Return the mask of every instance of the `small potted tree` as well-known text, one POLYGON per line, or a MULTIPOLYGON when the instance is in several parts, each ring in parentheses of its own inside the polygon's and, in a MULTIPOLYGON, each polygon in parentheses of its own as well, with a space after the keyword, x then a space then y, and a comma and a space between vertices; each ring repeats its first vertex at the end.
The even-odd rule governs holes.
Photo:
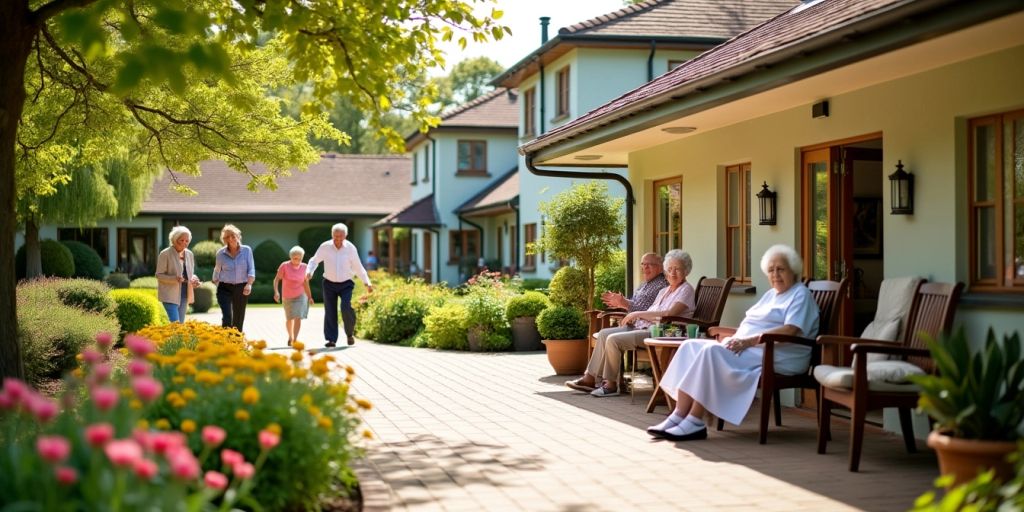
POLYGON ((528 351, 543 350, 544 346, 541 343, 541 339, 536 322, 536 316, 550 305, 548 298, 542 293, 534 291, 529 291, 521 295, 511 298, 506 305, 506 317, 511 325, 513 347, 515 351, 528 351))
POLYGON ((1005 481, 1013 476, 1013 466, 1005 459, 1015 448, 1017 440, 1024 439, 1024 366, 1019 335, 1005 336, 1001 344, 990 329, 984 347, 972 350, 961 327, 955 334, 936 341, 928 340, 929 350, 936 364, 937 374, 913 376, 909 379, 921 387, 918 409, 936 420, 935 428, 928 438, 928 445, 937 451, 941 473, 954 475, 958 484, 972 480, 980 469, 994 468, 997 476, 1005 481))
POLYGON ((563 305, 554 305, 543 310, 537 318, 537 327, 547 349, 548 360, 557 375, 578 375, 585 370, 587 362, 587 346, 585 337, 587 326, 584 316, 579 310, 571 306, 563 305))

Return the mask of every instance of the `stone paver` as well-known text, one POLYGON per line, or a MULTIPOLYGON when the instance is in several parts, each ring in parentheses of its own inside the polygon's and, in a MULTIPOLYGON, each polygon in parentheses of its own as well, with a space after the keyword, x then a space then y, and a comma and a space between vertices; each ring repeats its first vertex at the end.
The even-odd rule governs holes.
MULTIPOLYGON (((678 443, 651 440, 642 430, 663 418, 664 407, 656 415, 642 412, 648 395, 639 393, 632 405, 629 396, 595 398, 564 388, 565 377, 554 376, 544 353, 483 354, 447 352, 382 345, 360 340, 355 346, 332 352, 343 362, 357 368, 353 391, 375 405, 363 418, 377 438, 367 444, 367 459, 357 468, 368 510, 678 511, 683 510, 906 510, 938 475, 934 454, 919 442, 920 453, 907 455, 899 438, 876 430, 867 432, 860 473, 847 472, 847 431, 843 422, 835 419, 828 455, 816 455, 814 416, 784 408, 784 427, 771 427, 767 445, 759 445, 753 415, 739 427, 728 425, 724 432, 712 432, 706 441, 678 443)), ((253 308, 247 313, 246 334, 283 348, 286 339, 281 310, 253 308)), ((300 337, 312 348, 322 346, 322 307, 313 309, 300 337)), ((205 314, 191 317, 219 323, 219 314, 205 314)))

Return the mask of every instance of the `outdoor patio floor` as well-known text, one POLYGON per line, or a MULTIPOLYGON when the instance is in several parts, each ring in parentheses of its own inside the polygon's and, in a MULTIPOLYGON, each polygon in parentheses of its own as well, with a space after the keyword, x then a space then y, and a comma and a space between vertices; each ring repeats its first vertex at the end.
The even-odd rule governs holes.
MULTIPOLYGON (((783 427, 770 427, 767 445, 757 444, 756 421, 752 414, 740 427, 728 425, 723 432, 710 431, 709 440, 678 443, 652 440, 643 429, 664 417, 664 406, 655 415, 643 412, 649 393, 638 394, 633 405, 628 395, 600 399, 569 390, 563 384, 567 377, 554 376, 544 353, 459 353, 389 346, 360 340, 356 345, 332 351, 341 361, 357 368, 353 391, 375 405, 363 418, 376 437, 365 444, 368 457, 357 466, 367 510, 677 511, 682 510, 907 510, 938 474, 934 455, 920 440, 918 454, 907 454, 900 438, 873 428, 868 430, 859 474, 847 472, 848 430, 845 421, 833 419, 833 437, 827 455, 817 455, 814 417, 784 408, 783 427)), ((284 349, 283 311, 276 309, 251 308, 246 315, 246 335, 284 349)), ((300 336, 312 348, 321 347, 322 308, 313 308, 300 336)), ((219 315, 213 313, 191 317, 219 323, 219 315)))

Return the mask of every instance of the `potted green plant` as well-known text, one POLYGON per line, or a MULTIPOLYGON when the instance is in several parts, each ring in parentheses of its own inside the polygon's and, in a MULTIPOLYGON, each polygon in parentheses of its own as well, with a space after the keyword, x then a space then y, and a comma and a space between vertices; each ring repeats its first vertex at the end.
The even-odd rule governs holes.
POLYGON ((504 312, 504 305, 500 296, 485 290, 475 290, 467 295, 465 302, 467 313, 467 341, 470 351, 500 351, 510 349, 509 331, 504 312))
POLYGON ((941 474, 954 474, 957 483, 964 483, 974 478, 980 469, 994 468, 998 477, 1005 481, 1013 476, 1013 466, 1005 459, 1015 448, 1016 442, 1024 437, 1024 366, 1019 335, 1005 336, 1000 344, 990 328, 984 346, 972 349, 961 327, 953 335, 927 341, 937 372, 932 375, 913 376, 909 379, 921 388, 918 409, 935 420, 935 428, 928 438, 928 443, 938 454, 941 474))
POLYGON ((966 510, 985 511, 1024 510, 1024 440, 1017 444, 1017 451, 1010 456, 1016 466, 1016 476, 1006 482, 996 478, 994 470, 983 472, 970 481, 957 485, 952 475, 943 476, 936 480, 935 487, 944 490, 941 494, 928 490, 916 500, 912 512, 940 512, 966 510))
POLYGON ((547 348, 547 354, 549 362, 557 375, 576 375, 581 373, 585 370, 587 362, 587 342, 585 338, 587 326, 584 316, 579 310, 570 306, 560 305, 555 305, 543 310, 537 318, 537 326, 543 343, 547 348))
POLYGON ((541 343, 541 339, 536 322, 536 317, 551 304, 548 298, 542 293, 534 291, 528 291, 509 300, 506 306, 506 317, 511 325, 513 347, 515 351, 528 351, 543 350, 544 346, 541 343))

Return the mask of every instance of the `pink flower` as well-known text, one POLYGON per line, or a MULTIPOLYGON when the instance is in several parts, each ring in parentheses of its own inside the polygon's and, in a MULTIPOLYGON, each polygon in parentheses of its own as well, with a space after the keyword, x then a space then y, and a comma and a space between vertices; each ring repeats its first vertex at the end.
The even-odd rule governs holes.
POLYGON ((131 376, 136 377, 142 376, 149 375, 151 371, 151 365, 145 361, 137 359, 134 359, 128 363, 128 371, 131 376))
POLYGON ((110 442, 106 445, 104 450, 111 463, 119 467, 126 467, 133 466, 142 456, 142 449, 137 441, 130 439, 116 440, 110 442))
POLYGON ((102 362, 104 358, 103 354, 95 350, 91 349, 87 349, 82 352, 83 359, 88 365, 93 365, 97 363, 102 362))
POLYGON ((207 487, 218 490, 222 490, 227 487, 228 481, 227 477, 222 473, 214 471, 207 471, 204 477, 204 482, 207 487))
POLYGON ((163 391, 163 387, 161 383, 152 377, 144 376, 136 377, 132 380, 132 386, 137 396, 145 402, 150 402, 159 397, 163 391))
POLYGON ((91 375, 92 383, 97 384, 107 381, 112 373, 112 365, 108 363, 98 363, 93 366, 91 375))
POLYGON ((116 404, 118 400, 118 392, 115 388, 108 386, 99 386, 92 389, 92 398, 97 408, 102 411, 107 411, 113 408, 116 404))
POLYGON ((101 332, 96 334, 95 339, 97 345, 103 349, 107 349, 112 346, 113 342, 113 335, 108 332, 101 332))
POLYGON ((144 458, 138 458, 133 464, 133 472, 139 477, 146 480, 150 480, 158 474, 158 465, 152 460, 144 458))
POLYGON ((149 340, 137 335, 131 334, 126 336, 124 341, 125 345, 136 357, 143 358, 150 353, 155 351, 154 345, 149 340))
POLYGON ((10 377, 6 377, 3 381, 3 390, 8 396, 16 402, 19 402, 29 394, 30 388, 22 381, 18 379, 10 377))
POLYGON ((223 464, 225 465, 234 467, 245 462, 244 457, 241 453, 230 449, 224 449, 221 453, 221 459, 223 464))
POLYGON ((168 453, 168 460, 172 473, 178 478, 186 480, 191 480, 197 478, 201 469, 198 461, 190 451, 186 448, 180 448, 168 453))
POLYGON ((70 453, 70 442, 62 436, 56 435, 51 436, 41 436, 37 439, 36 448, 41 458, 50 463, 59 463, 65 460, 70 453))
POLYGON ((17 404, 16 400, 9 394, 4 390, 0 392, 0 410, 9 410, 14 408, 17 404))
POLYGON ((268 430, 261 430, 258 436, 259 442, 263 449, 268 450, 273 448, 279 444, 280 440, 280 436, 268 430))
POLYGON ((204 444, 213 447, 220 445, 226 437, 226 433, 225 430, 217 426, 208 425, 208 426, 203 427, 201 437, 204 444))
POLYGON ((152 434, 150 437, 152 444, 152 450, 157 453, 162 454, 167 454, 172 453, 186 446, 187 440, 186 436, 180 432, 163 432, 152 434))
POLYGON ((236 477, 240 479, 246 479, 250 478, 255 474, 255 470, 252 464, 244 462, 240 463, 232 466, 232 470, 236 477))
POLYGON ((28 408, 31 412, 40 422, 45 423, 53 419, 59 412, 59 407, 56 401, 44 397, 33 393, 26 397, 28 408))
POLYGON ((114 427, 108 423, 99 423, 86 427, 85 432, 86 441, 92 446, 99 447, 103 446, 113 439, 114 433, 114 427))
POLYGON ((78 473, 73 467, 61 466, 56 468, 55 469, 55 475, 58 482, 62 485, 68 486, 74 484, 78 479, 78 473))

